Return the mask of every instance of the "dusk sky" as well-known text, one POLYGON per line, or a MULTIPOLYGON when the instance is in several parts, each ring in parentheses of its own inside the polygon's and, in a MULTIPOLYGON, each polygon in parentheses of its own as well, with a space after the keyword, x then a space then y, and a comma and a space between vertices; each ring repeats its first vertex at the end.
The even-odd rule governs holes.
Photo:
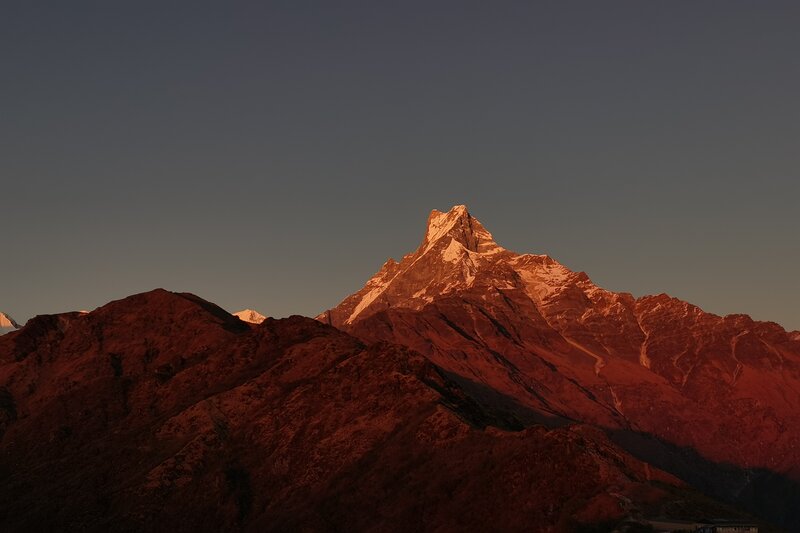
POLYGON ((548 2, 81 2, 11 1, 4 2, 0 22, 0 308, 21 322, 37 314, 94 308, 114 299, 158 287, 195 293, 232 311, 249 306, 269 316, 315 315, 361 287, 386 260, 414 250, 423 238, 428 212, 465 203, 502 246, 518 252, 546 253, 607 289, 641 295, 665 292, 719 314, 742 313, 800 330, 800 209, 800 3, 794 1, 548 2))

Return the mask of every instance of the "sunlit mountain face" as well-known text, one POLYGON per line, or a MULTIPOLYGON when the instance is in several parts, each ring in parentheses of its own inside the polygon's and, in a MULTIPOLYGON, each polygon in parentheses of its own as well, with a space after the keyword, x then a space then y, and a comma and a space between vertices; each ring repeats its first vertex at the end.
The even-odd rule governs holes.
POLYGON ((795 333, 742 315, 720 317, 666 295, 640 297, 605 290, 546 255, 517 253, 504 249, 464 205, 431 213, 420 247, 397 261, 389 259, 364 288, 314 319, 298 316, 277 320, 248 309, 232 314, 198 296, 159 289, 114 301, 93 311, 38 316, 0 338, 0 473, 0 530, 175 531, 637 531, 714 526, 798 529, 800 458, 796 446, 800 433, 800 341, 795 333))
POLYGON ((800 452, 795 444, 800 434, 800 373, 800 343, 796 332, 788 333, 775 323, 757 322, 744 315, 717 316, 664 294, 637 298, 599 288, 582 272, 573 272, 547 255, 514 253, 499 246, 489 232, 461 205, 445 213, 432 211, 421 246, 397 262, 390 259, 362 289, 316 318, 353 334, 367 342, 386 341, 401 344, 422 353, 466 387, 483 392, 534 422, 555 425, 583 422, 602 428, 617 442, 644 459, 669 469, 717 496, 747 506, 769 493, 779 514, 796 521, 796 513, 786 508, 787 488, 800 479, 800 452))
POLYGON ((15 320, 8 315, 4 313, 0 312, 0 335, 13 331, 21 327, 15 320))

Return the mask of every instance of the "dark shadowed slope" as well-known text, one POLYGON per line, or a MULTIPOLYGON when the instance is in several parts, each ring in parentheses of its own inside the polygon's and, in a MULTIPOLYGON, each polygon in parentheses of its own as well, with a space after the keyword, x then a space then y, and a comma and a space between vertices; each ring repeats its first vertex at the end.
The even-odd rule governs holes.
POLYGON ((626 518, 647 515, 735 515, 686 488, 676 479, 627 455, 598 430, 578 425, 557 429, 535 426, 520 431, 527 408, 497 398, 485 404, 504 405, 501 413, 480 404, 480 384, 463 387, 423 357, 403 347, 381 343, 369 346, 336 329, 301 316, 249 325, 195 296, 158 290, 111 303, 93 312, 37 317, 20 330, 0 338, 0 526, 3 531, 57 530, 62 531, 222 531, 332 531, 574 530, 584 524, 614 524, 626 518))
POLYGON ((714 493, 753 508, 787 524, 800 527, 800 499, 796 484, 800 479, 800 343, 797 336, 772 323, 757 322, 744 315, 720 317, 665 295, 635 298, 629 294, 610 292, 594 285, 585 273, 571 271, 546 255, 516 254, 499 246, 488 231, 460 205, 446 213, 432 212, 421 247, 396 262, 390 259, 365 287, 317 318, 371 342, 383 340, 402 344, 422 353, 451 374, 511 398, 547 419, 580 421, 602 427, 641 456, 656 460, 714 493), (685 451, 681 460, 665 459, 665 449, 685 451), (655 435, 648 448, 630 444, 655 435))

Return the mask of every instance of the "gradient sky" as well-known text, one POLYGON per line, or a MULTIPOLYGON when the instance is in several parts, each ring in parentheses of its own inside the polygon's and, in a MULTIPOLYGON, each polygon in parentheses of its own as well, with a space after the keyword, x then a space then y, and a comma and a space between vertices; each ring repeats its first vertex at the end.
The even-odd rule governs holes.
POLYGON ((420 244, 428 211, 464 203, 509 250, 549 254, 574 270, 585 270, 599 286, 638 295, 666 292, 719 314, 742 312, 800 330, 800 209, 800 3, 795 1, 545 2, 303 2, 107 2, 8 0, 0 17, 0 309, 22 321, 36 314, 93 308, 110 300, 157 287, 193 292, 232 311, 248 306, 270 315, 317 314, 357 289, 391 256, 398 258, 420 244))

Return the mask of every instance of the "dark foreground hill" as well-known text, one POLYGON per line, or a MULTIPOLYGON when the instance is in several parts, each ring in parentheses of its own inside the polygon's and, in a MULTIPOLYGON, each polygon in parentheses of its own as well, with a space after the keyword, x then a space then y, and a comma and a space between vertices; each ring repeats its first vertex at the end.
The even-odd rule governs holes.
POLYGON ((89 314, 76 313, 36 317, 20 330, 0 337, 0 531, 550 531, 605 530, 646 516, 735 518, 740 515, 700 495, 678 479, 629 455, 598 429, 576 423, 535 424, 537 413, 482 385, 455 378, 411 349, 385 343, 367 345, 343 332, 308 318, 296 317, 250 325, 195 296, 158 290, 113 302, 89 314))

